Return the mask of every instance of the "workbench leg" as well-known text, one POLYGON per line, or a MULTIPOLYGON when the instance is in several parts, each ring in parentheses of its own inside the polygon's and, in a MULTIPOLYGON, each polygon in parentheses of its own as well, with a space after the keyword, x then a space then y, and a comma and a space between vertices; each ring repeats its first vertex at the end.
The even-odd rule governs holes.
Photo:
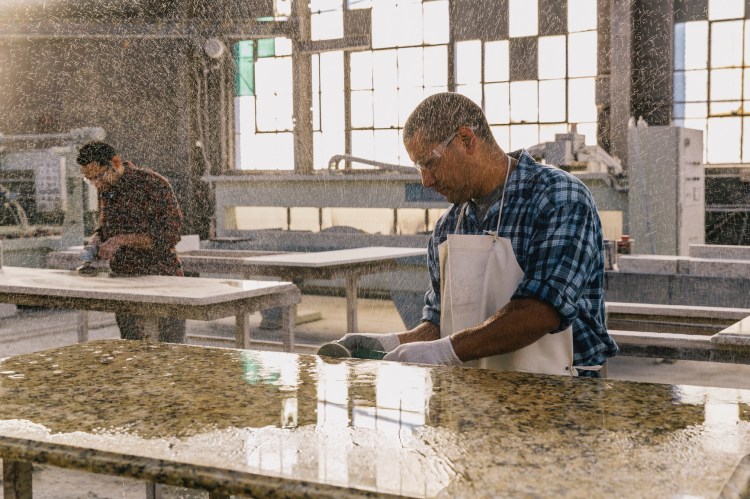
POLYGON ((162 499, 162 485, 157 483, 152 483, 150 482, 146 484, 146 499, 162 499))
POLYGON ((88 334, 89 330, 88 311, 78 311, 77 326, 77 339, 78 343, 87 342, 89 338, 88 334))
POLYGON ((292 352, 294 348, 295 344, 294 332, 296 313, 296 305, 282 307, 282 321, 283 347, 285 352, 292 352))
POLYGON ((159 340, 159 321, 158 317, 145 317, 141 316, 140 318, 143 329, 144 339, 155 342, 159 340))
POLYGON ((357 306, 358 276, 348 276, 346 280, 346 305, 347 327, 347 333, 357 333, 357 306))
POLYGON ((239 313, 236 315, 235 336, 235 344, 236 348, 245 349, 249 347, 250 341, 249 313, 239 313))
POLYGON ((28 462, 18 461, 14 461, 6 459, 2 461, 3 467, 3 494, 4 499, 32 499, 32 464, 28 462))

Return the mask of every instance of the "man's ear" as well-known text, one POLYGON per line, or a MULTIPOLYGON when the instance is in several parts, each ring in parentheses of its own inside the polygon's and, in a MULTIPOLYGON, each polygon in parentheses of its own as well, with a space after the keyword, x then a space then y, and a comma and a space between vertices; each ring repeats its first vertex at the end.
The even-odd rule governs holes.
POLYGON ((465 149, 469 154, 473 153, 476 149, 477 145, 477 137, 471 127, 465 126, 460 126, 457 133, 459 139, 462 143, 465 149))

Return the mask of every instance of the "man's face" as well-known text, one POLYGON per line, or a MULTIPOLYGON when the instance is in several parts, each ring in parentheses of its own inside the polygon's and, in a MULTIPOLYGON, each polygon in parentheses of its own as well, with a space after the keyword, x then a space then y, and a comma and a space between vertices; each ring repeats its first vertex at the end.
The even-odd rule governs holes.
POLYGON ((473 190, 470 184, 470 175, 466 175, 470 168, 464 144, 466 134, 472 131, 464 126, 457 130, 446 134, 446 138, 441 142, 425 142, 420 130, 404 143, 409 156, 421 173, 422 183, 425 188, 431 188, 443 195, 452 203, 462 203, 468 201, 473 196, 473 190))
POLYGON ((107 184, 107 175, 108 168, 99 164, 98 162, 94 161, 81 166, 83 176, 88 180, 99 190, 107 184))

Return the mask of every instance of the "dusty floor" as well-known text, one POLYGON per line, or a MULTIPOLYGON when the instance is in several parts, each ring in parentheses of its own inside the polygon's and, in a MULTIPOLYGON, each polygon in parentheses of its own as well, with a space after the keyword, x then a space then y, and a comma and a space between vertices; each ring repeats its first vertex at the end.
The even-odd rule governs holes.
MULTIPOLYGON (((744 389, 750 389, 750 366, 743 366, 682 361, 668 363, 653 359, 620 357, 610 360, 608 378, 650 382, 688 384, 744 389)), ((75 342, 75 312, 23 311, 15 317, 0 319, 0 358, 61 346, 75 342)), ((35 467, 34 480, 34 497, 38 499, 94 499, 105 498, 140 499, 146 497, 145 484, 135 480, 63 470, 50 467, 35 467)), ((298 325, 295 331, 297 346, 296 351, 300 353, 313 353, 319 344, 339 337, 345 333, 345 302, 343 298, 305 295, 299 309, 301 318, 318 312, 321 319, 298 325)), ((361 332, 385 332, 401 330, 404 326, 392 301, 359 299, 358 322, 361 332)), ((223 346, 233 346, 234 324, 233 318, 210 322, 188 321, 187 331, 189 343, 223 346)), ((90 339, 117 338, 119 333, 111 314, 95 313, 90 317, 90 339)), ((270 343, 279 339, 279 331, 256 329, 262 320, 257 313, 251 320, 256 348, 279 350, 281 345, 270 343)), ((208 498, 207 493, 182 488, 162 487, 163 498, 208 498)))

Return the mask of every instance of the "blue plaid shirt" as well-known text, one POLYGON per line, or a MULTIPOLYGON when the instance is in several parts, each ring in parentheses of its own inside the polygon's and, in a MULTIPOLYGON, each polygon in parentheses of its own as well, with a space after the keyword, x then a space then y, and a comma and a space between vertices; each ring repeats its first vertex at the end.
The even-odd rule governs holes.
MULTIPOLYGON (((505 198, 499 235, 510 240, 517 260, 525 275, 512 298, 534 298, 553 306, 561 316, 559 332, 573 325, 574 365, 598 365, 618 353, 618 347, 606 331, 603 289, 604 273, 604 251, 601 224, 594 201, 585 185, 573 176, 557 168, 538 164, 524 149, 510 154, 519 161, 505 186, 505 198)), ((438 246, 446 240, 448 234, 456 233, 456 226, 462 205, 454 204, 437 222, 428 247, 428 262, 431 286, 426 295, 422 319, 440 325, 440 274, 438 246)), ((458 234, 480 234, 487 230, 494 231, 498 224, 499 200, 489 210, 483 221, 477 220, 475 203, 469 202, 458 234)))

